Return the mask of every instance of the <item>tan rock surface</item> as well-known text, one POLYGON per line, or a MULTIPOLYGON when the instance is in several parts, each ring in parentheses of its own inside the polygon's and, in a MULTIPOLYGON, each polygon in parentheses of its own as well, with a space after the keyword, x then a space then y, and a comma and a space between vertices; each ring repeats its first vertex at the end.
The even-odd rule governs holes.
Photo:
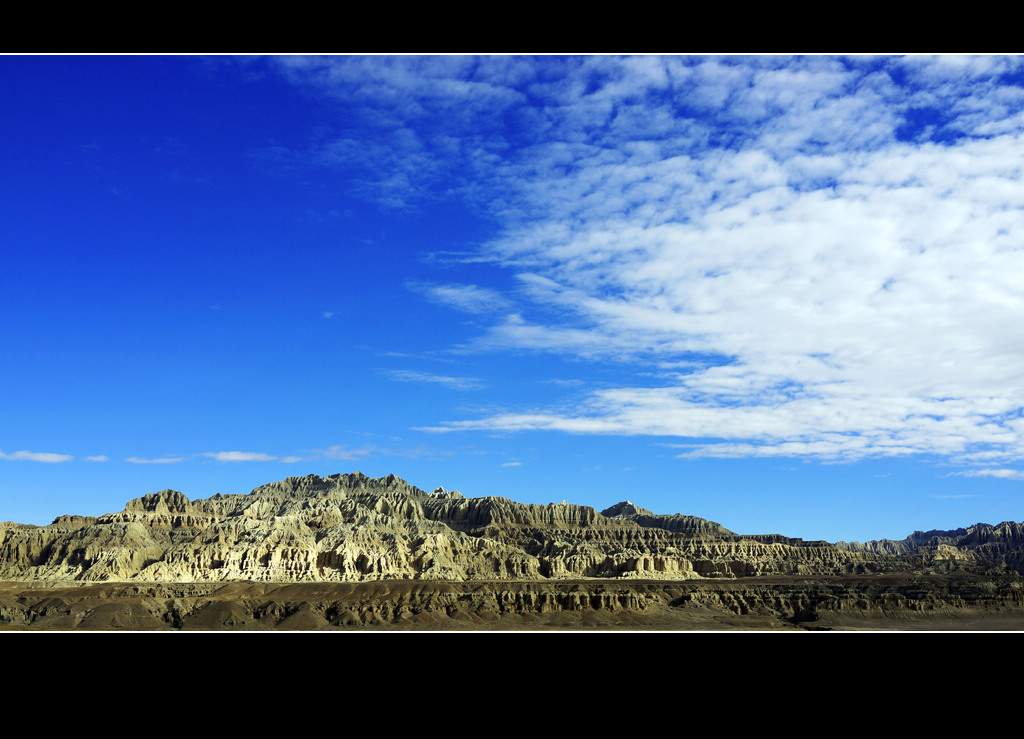
POLYGON ((382 580, 435 580, 468 581, 618 578, 678 580, 783 575, 825 576, 912 570, 936 573, 958 570, 992 574, 1021 570, 1024 535, 1021 524, 979 525, 955 532, 916 533, 904 541, 836 545, 771 535, 739 536, 717 523, 682 514, 657 515, 626 501, 599 513, 591 507, 568 504, 529 505, 498 497, 469 498, 439 487, 429 494, 392 475, 374 480, 358 472, 321 478, 313 474, 264 485, 245 495, 220 495, 192 501, 179 491, 165 490, 128 501, 123 511, 99 516, 61 516, 48 526, 0 523, 0 581, 229 582, 352 582, 382 580))

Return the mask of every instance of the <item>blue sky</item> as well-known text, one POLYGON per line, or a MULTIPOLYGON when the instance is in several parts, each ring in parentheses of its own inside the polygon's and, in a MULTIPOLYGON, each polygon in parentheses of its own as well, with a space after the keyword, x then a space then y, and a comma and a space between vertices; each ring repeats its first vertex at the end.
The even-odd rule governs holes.
POLYGON ((102 514, 142 494, 173 487, 193 498, 240 492, 286 476, 354 471, 535 503, 567 500, 601 509, 625 498, 658 512, 700 515, 737 531, 840 540, 904 537, 912 531, 1024 519, 1024 244, 1024 65, 1015 57, 350 56, 310 57, 152 56, 1 56, 0 224, 0 519, 43 524, 62 513, 102 514))

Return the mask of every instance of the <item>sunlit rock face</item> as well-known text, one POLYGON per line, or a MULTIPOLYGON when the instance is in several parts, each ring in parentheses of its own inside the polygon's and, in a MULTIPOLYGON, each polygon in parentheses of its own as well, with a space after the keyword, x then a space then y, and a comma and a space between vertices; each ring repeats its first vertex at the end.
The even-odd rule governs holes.
POLYGON ((258 487, 247 495, 220 495, 194 500, 170 489, 130 500, 122 511, 99 516, 60 516, 49 527, 0 522, 0 580, 146 581, 155 582, 248 581, 286 582, 409 579, 462 581, 627 578, 679 580, 788 574, 815 575, 966 569, 991 573, 1024 567, 1024 528, 1021 524, 979 525, 950 532, 917 532, 903 541, 859 544, 808 542, 776 535, 740 536, 714 522, 683 514, 657 515, 626 500, 601 511, 565 502, 534 506, 499 497, 469 498, 439 486, 430 494, 392 475, 374 479, 358 473, 296 477, 258 487))

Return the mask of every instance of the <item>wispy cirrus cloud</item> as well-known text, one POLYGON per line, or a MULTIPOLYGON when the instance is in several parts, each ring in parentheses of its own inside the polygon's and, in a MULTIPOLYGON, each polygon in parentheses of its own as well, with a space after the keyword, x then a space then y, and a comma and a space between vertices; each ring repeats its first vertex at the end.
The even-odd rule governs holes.
POLYGON ((355 448, 342 445, 333 445, 325 449, 312 450, 311 460, 322 459, 350 461, 377 456, 397 456, 411 459, 447 457, 462 453, 478 454, 483 452, 475 451, 467 452, 440 451, 431 449, 423 445, 409 448, 397 448, 381 447, 374 445, 365 445, 355 448))
POLYGON ((970 477, 990 477, 1002 479, 1017 480, 1024 480, 1024 471, 1012 469, 978 469, 976 470, 971 470, 955 473, 961 476, 970 477))
POLYGON ((462 169, 467 159, 486 167, 506 145, 497 131, 503 112, 526 99, 525 94, 506 83, 509 64, 465 56, 401 56, 393 57, 275 57, 272 62, 279 73, 292 82, 344 103, 347 125, 333 139, 320 143, 308 158, 324 166, 347 168, 350 193, 373 199, 379 206, 404 211, 471 186, 462 169))
POLYGON ((68 454, 34 452, 23 450, 10 453, 5 453, 0 449, 0 459, 15 461, 30 461, 46 463, 61 463, 71 461, 75 458, 68 454))
POLYGON ((314 455, 332 460, 351 461, 372 455, 378 448, 372 445, 367 445, 357 448, 351 448, 340 445, 332 445, 325 449, 321 450, 314 450, 314 455))
POLYGON ((254 462, 267 462, 271 461, 288 462, 299 461, 303 458, 294 456, 282 457, 256 452, 227 451, 207 452, 184 456, 173 456, 158 458, 149 458, 129 457, 125 461, 134 464, 174 464, 198 458, 208 458, 223 463, 254 462))
POLYGON ((278 457, 262 453, 254 452, 230 451, 224 451, 220 452, 211 452, 203 453, 201 456, 212 458, 219 462, 252 462, 281 461, 278 457))
POLYGON ((408 370, 389 370, 384 373, 392 379, 403 382, 410 382, 429 383, 460 390, 474 390, 483 387, 483 382, 477 378, 469 377, 458 377, 444 376, 408 370))
MULTIPOLYGON (((134 464, 174 464, 191 460, 209 459, 221 463, 255 463, 274 462, 292 464, 300 462, 314 462, 320 460, 352 461, 377 455, 390 456, 402 456, 413 458, 428 456, 447 456, 452 453, 432 451, 423 446, 404 449, 385 448, 374 445, 365 445, 355 448, 342 445, 332 445, 325 448, 308 450, 305 454, 280 456, 257 452, 231 451, 207 452, 184 456, 149 458, 129 457, 125 461, 134 464)), ((35 461, 67 461, 56 459, 38 459, 35 461)), ((31 457, 19 456, 19 460, 31 457)))
POLYGON ((512 305, 511 301, 499 292, 490 288, 480 287, 474 284, 446 284, 442 285, 419 282, 412 282, 408 284, 410 289, 423 294, 433 301, 464 312, 473 313, 489 313, 507 309, 512 305))

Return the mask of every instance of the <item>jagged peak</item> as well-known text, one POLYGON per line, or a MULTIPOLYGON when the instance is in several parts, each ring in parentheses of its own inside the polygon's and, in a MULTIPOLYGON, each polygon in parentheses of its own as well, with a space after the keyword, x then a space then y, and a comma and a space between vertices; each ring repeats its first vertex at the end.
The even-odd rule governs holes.
POLYGON ((355 487, 392 487, 411 486, 403 479, 393 474, 378 478, 372 478, 357 470, 352 473, 335 473, 323 478, 313 473, 303 476, 291 476, 282 481, 270 483, 260 486, 252 491, 254 493, 258 491, 279 489, 283 485, 296 489, 303 487, 317 487, 327 485, 345 485, 355 487))
POLYGON ((96 523, 99 517, 93 516, 84 516, 72 514, 65 514, 56 517, 50 525, 53 526, 61 526, 78 528, 96 523))
POLYGON ((645 515, 654 516, 653 512, 635 505, 631 501, 627 500, 615 504, 601 512, 601 515, 608 517, 627 516, 634 515, 645 515))
POLYGON ((438 486, 428 495, 433 498, 444 499, 453 499, 457 500, 464 499, 466 497, 457 490, 447 490, 442 486, 438 486))
POLYGON ((148 494, 130 501, 125 506, 126 511, 134 510, 161 513, 167 513, 173 511, 185 511, 191 502, 182 492, 168 489, 154 493, 148 494))

